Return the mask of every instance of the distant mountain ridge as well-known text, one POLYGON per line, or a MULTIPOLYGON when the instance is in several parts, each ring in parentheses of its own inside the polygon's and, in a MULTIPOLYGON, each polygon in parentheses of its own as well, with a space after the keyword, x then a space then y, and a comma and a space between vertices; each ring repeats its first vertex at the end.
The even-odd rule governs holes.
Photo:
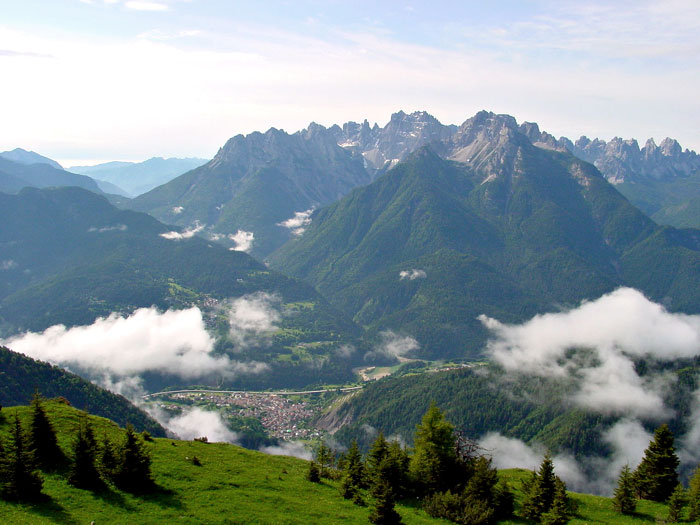
POLYGON ((154 157, 142 162, 130 162, 114 161, 92 166, 73 166, 68 169, 72 172, 90 176, 101 181, 113 184, 124 190, 131 197, 139 195, 169 181, 178 176, 206 163, 208 159, 194 158, 168 158, 154 157))
POLYGON ((10 151, 0 152, 0 157, 4 158, 17 163, 26 165, 33 164, 46 164, 52 167, 60 170, 64 169, 59 163, 47 157, 45 157, 33 151, 28 151, 21 148, 16 148, 10 151))
POLYGON ((33 187, 40 188, 66 186, 77 186, 99 194, 103 193, 96 181, 87 176, 68 172, 61 168, 57 168, 48 163, 40 162, 30 164, 17 162, 4 157, 0 155, 0 191, 7 193, 16 193, 24 187, 33 187))
POLYGON ((487 334, 476 318, 482 313, 507 322, 521 321, 556 304, 575 304, 623 285, 635 287, 674 310, 700 312, 700 300, 695 293, 700 283, 700 274, 692 269, 700 266, 700 232, 660 227, 622 197, 593 166, 566 152, 535 146, 512 116, 481 112, 462 124, 449 140, 422 147, 370 185, 355 190, 340 201, 317 211, 303 236, 287 244, 270 257, 272 265, 314 285, 337 306, 371 331, 402 330, 414 336, 421 345, 420 355, 428 357, 478 353, 487 334))
POLYGON ((337 145, 336 140, 321 126, 312 123, 309 128, 291 135, 273 128, 264 133, 256 132, 246 136, 238 135, 230 139, 210 162, 138 197, 127 204, 131 209, 148 212, 162 221, 187 227, 197 222, 206 227, 204 234, 223 241, 230 247, 234 247, 236 242, 229 238, 239 232, 250 232, 252 242, 250 253, 263 258, 294 235, 293 229, 282 224, 299 214, 337 200, 353 188, 370 182, 373 177, 364 169, 362 160, 337 145))

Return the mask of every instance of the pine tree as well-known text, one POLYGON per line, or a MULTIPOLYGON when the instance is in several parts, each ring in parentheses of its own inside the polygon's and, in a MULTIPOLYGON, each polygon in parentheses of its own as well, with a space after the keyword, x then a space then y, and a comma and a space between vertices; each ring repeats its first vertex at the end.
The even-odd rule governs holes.
POLYGON ((617 486, 614 491, 613 504, 615 509, 622 514, 632 514, 635 512, 637 501, 635 495, 634 482, 632 473, 628 465, 625 465, 622 469, 619 476, 617 486))
POLYGON ((314 460, 310 460, 309 469, 307 473, 307 480, 316 483, 320 482, 320 476, 318 466, 314 460))
POLYGON ((15 412, 11 433, 11 439, 3 462, 1 466, 0 479, 2 483, 1 489, 4 499, 34 501, 40 497, 43 481, 35 469, 36 467, 34 455, 27 445, 19 419, 15 412))
POLYGON ((395 508, 394 496, 390 486, 385 480, 380 480, 377 485, 375 500, 372 510, 369 516, 369 521, 377 525, 398 525, 402 523, 401 518, 395 508))
POLYGON ((565 525, 570 520, 571 516, 569 499, 566 493, 566 485, 558 478, 555 479, 555 489, 551 505, 547 512, 542 514, 540 522, 544 525, 565 525))
POLYGON ((359 489, 365 487, 365 481, 364 464, 356 440, 353 441, 344 458, 344 472, 340 490, 344 498, 349 499, 354 499, 359 489))
POLYGON ((674 490, 678 482, 677 468, 679 464, 679 460, 675 452, 673 435, 667 425, 663 423, 655 432, 654 437, 645 451, 645 455, 634 474, 635 487, 640 498, 661 502, 666 501, 674 490))
POLYGON ((29 433, 29 448, 34 451, 35 456, 38 467, 45 470, 51 470, 63 465, 65 461, 65 457, 58 444, 56 433, 49 419, 43 406, 43 399, 38 392, 35 392, 31 404, 31 417, 29 433))
POLYGON ((80 422, 77 436, 73 448, 73 461, 71 465, 68 480, 73 485, 79 488, 97 490, 104 486, 96 465, 96 456, 97 454, 96 445, 90 424, 84 417, 80 422))
POLYGON ((686 492, 680 482, 675 488, 668 500, 668 522, 675 523, 680 521, 682 510, 687 501, 687 497, 686 492))
POLYGON ((135 493, 144 493, 152 491, 154 487, 154 482, 152 477, 150 468, 151 464, 151 459, 134 430, 133 426, 127 425, 125 440, 118 454, 119 464, 115 476, 115 483, 123 490, 135 493))
POLYGON ((103 435, 101 446, 99 448, 98 469, 103 478, 107 480, 114 480, 119 466, 119 459, 115 445, 109 439, 105 431, 103 435))
POLYGON ((410 470, 413 477, 422 487, 424 492, 429 493, 452 489, 460 480, 455 479, 457 471, 457 458, 455 450, 455 437, 453 425, 444 419, 444 415, 437 406, 433 403, 422 419, 421 423, 417 427, 414 443, 414 453, 411 459, 410 470))
POLYGON ((385 438, 383 432, 380 431, 371 446, 367 456, 367 472, 371 482, 373 484, 379 473, 379 468, 382 462, 386 457, 388 453, 388 443, 385 438))
POLYGON ((554 497, 558 479, 554 473, 553 462, 548 452, 545 456, 538 472, 533 474, 532 478, 523 489, 526 495, 521 508, 521 513, 523 517, 536 521, 540 520, 542 515, 550 510, 554 497))
POLYGON ((689 512, 688 520, 694 521, 700 519, 700 466, 695 469, 695 470, 689 484, 688 498, 689 512))
POLYGON ((323 440, 321 440, 317 448, 316 455, 316 462, 318 463, 320 476, 324 477, 328 476, 326 470, 332 467, 334 458, 332 450, 327 446, 323 440))

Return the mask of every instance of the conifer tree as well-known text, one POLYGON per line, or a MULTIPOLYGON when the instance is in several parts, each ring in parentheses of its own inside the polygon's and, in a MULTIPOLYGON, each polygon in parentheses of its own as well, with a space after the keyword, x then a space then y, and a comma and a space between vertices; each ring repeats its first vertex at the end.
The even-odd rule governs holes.
POLYGON ((687 497, 686 492, 680 482, 675 488, 668 500, 668 521, 672 523, 680 522, 682 510, 687 501, 687 497))
POLYGON ((316 483, 320 482, 320 476, 318 467, 317 463, 313 460, 311 460, 309 465, 309 469, 307 472, 307 480, 316 483))
POLYGON ((455 479, 457 471, 457 459, 455 449, 455 438, 453 425, 444 419, 444 415, 434 402, 422 419, 421 423, 417 427, 414 443, 414 453, 411 459, 410 466, 411 475, 422 487, 424 492, 428 493, 446 490, 452 488, 459 480, 455 479))
POLYGON ((569 499, 566 493, 566 487, 562 480, 557 477, 555 480, 555 488, 552 502, 550 507, 546 512, 541 515, 540 523, 544 525, 565 525, 570 520, 571 516, 569 499))
POLYGON ((372 507, 372 510, 369 516, 369 521, 377 525, 398 525, 402 523, 401 518, 395 508, 394 495, 387 481, 383 480, 379 480, 377 484, 377 489, 375 497, 375 501, 372 507))
POLYGON ((383 432, 380 431, 371 446, 367 456, 367 466, 368 476, 372 479, 369 481, 373 482, 377 476, 381 464, 388 454, 388 443, 385 438, 383 432))
POLYGON ((341 482, 341 492, 344 498, 349 499, 354 499, 359 489, 365 486, 364 464, 356 440, 353 440, 344 459, 344 471, 343 478, 341 482))
POLYGON ((689 520, 694 521, 700 519, 700 466, 695 468, 695 470, 690 480, 688 495, 689 517, 688 515, 689 520))
POLYGON ((15 412, 11 433, 11 438, 7 448, 5 458, 1 466, 0 478, 2 495, 5 499, 34 501, 40 497, 43 484, 43 480, 36 471, 35 459, 32 451, 28 448, 19 419, 15 412))
POLYGON ((663 423, 655 432, 654 437, 645 451, 644 457, 634 474, 635 486, 639 497, 655 501, 662 502, 668 499, 678 483, 677 468, 680 462, 675 452, 673 435, 667 425, 663 423))
POLYGON ((104 479, 109 480, 114 480, 119 466, 119 460, 116 448, 115 446, 108 437, 106 431, 105 431, 103 435, 101 446, 99 448, 98 469, 104 479))
POLYGON ((326 470, 332 467, 334 458, 332 450, 327 446, 323 440, 321 440, 317 448, 316 455, 316 461, 319 467, 319 473, 321 477, 325 477, 327 474, 326 470))
POLYGON ((49 419, 43 406, 43 399, 38 392, 35 392, 31 404, 31 416, 28 447, 33 450, 38 467, 45 470, 52 470, 62 465, 65 461, 65 457, 58 444, 56 433, 49 419))
POLYGON ((129 492, 138 493, 144 493, 149 492, 154 488, 154 484, 150 468, 151 464, 151 459, 146 450, 144 445, 139 439, 132 425, 127 425, 125 440, 118 454, 119 464, 115 476, 115 483, 122 489, 129 492))
POLYGON ((526 495, 521 508, 521 513, 523 517, 536 521, 540 520, 543 514, 549 511, 552 506, 557 485, 558 478, 554 473, 553 463, 550 455, 548 452, 545 456, 537 473, 533 472, 533 476, 524 489, 526 495))
POLYGON ((635 494, 634 482, 632 473, 628 465, 625 465, 622 469, 619 475, 617 487, 614 491, 613 504, 615 509, 622 514, 633 514, 635 511, 637 502, 635 494))
POLYGON ((96 490, 104 486, 96 465, 96 457, 97 453, 96 446, 91 426, 84 417, 80 422, 77 436, 73 448, 73 461, 71 465, 68 480, 73 485, 80 488, 96 490))

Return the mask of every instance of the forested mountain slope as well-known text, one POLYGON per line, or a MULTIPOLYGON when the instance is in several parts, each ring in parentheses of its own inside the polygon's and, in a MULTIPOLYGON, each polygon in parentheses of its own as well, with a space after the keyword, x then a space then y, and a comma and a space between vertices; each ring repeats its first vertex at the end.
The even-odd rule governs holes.
POLYGON ((304 236, 291 241, 270 258, 272 265, 312 284, 336 305, 370 330, 401 330, 417 338, 423 356, 477 355, 486 334, 476 319, 481 313, 508 322, 523 320, 532 314, 600 295, 622 285, 635 287, 674 310, 690 312, 700 311, 700 300, 695 292, 700 282, 700 234, 696 231, 660 227, 622 197, 593 166, 569 154, 536 147, 522 134, 513 118, 484 112, 467 121, 436 154, 426 146, 367 187, 357 189, 340 201, 316 212, 304 236))

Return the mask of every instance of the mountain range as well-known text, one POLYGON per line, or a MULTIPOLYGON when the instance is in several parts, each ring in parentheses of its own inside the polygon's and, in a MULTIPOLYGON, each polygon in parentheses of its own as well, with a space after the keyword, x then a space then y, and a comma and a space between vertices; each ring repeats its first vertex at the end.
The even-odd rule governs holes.
POLYGON ((673 310, 692 312, 700 310, 700 300, 695 292, 700 282, 700 232, 659 226, 631 204, 592 166, 569 153, 535 146, 511 116, 481 112, 463 124, 448 140, 422 147, 370 185, 355 190, 341 200, 314 213, 304 235, 286 244, 270 256, 271 265, 314 285, 324 296, 372 333, 389 329, 413 335, 421 346, 418 356, 438 358, 448 355, 478 355, 486 333, 477 318, 481 313, 507 322, 522 321, 538 312, 599 296, 619 286, 634 286, 673 310))
POLYGON ((116 161, 89 166, 73 166, 67 169, 72 172, 89 176, 97 180, 105 192, 116 193, 108 189, 112 185, 122 189, 125 196, 133 197, 139 195, 167 182, 180 175, 206 163, 207 159, 193 158, 167 158, 155 157, 141 162, 126 162, 116 161))

